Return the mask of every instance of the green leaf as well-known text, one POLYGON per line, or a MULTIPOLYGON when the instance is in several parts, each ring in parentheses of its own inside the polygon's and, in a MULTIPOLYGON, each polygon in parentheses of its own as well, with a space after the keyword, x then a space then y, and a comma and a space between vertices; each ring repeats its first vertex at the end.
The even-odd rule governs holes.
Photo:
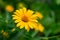
POLYGON ((10 39, 13 40, 18 40, 23 34, 24 36, 24 30, 22 30, 18 32, 17 35, 16 35, 12 38, 10 39))

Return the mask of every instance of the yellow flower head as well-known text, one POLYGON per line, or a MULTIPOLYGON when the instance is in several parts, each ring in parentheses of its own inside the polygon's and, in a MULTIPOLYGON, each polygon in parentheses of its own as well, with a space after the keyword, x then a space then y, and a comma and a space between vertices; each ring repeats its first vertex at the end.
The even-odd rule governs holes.
POLYGON ((13 16, 13 21, 14 19, 16 24, 17 22, 17 27, 19 27, 21 29, 25 27, 25 28, 28 32, 30 29, 34 29, 37 30, 37 29, 41 31, 42 33, 44 29, 44 27, 40 24, 39 23, 37 20, 38 18, 42 19, 43 18, 42 14, 41 14, 38 12, 34 13, 34 11, 28 9, 28 11, 24 6, 24 8, 17 10, 15 11, 17 12, 13 12, 15 13, 11 16, 13 16))
POLYGON ((7 34, 9 33, 5 32, 4 31, 3 36, 7 37, 9 35, 7 34))
POLYGON ((24 8, 24 4, 23 3, 19 3, 18 6, 22 8, 23 6, 24 8))
POLYGON ((3 30, 0 32, 2 33, 4 37, 8 37, 8 32, 6 32, 3 30))
POLYGON ((14 10, 13 6, 9 5, 7 5, 5 9, 7 10, 5 11, 12 12, 14 10))

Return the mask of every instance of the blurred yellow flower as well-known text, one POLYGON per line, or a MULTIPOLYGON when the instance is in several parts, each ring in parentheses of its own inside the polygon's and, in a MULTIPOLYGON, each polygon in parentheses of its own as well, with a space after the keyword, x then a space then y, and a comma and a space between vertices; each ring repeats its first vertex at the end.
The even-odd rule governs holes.
POLYGON ((19 3, 18 6, 22 8, 23 6, 24 8, 24 4, 23 3, 19 3))
POLYGON ((28 9, 28 11, 24 6, 24 8, 17 10, 15 11, 17 12, 13 12, 15 13, 11 16, 13 16, 13 21, 14 19, 16 24, 17 22, 17 27, 19 27, 21 29, 25 27, 25 28, 28 32, 30 29, 34 29, 37 30, 37 29, 41 31, 42 33, 44 29, 44 27, 40 24, 39 23, 37 19, 39 18, 42 19, 43 18, 42 14, 41 14, 38 12, 34 13, 34 11, 28 9))
POLYGON ((2 33, 4 37, 8 37, 8 32, 6 32, 3 30, 0 32, 2 33))
POLYGON ((7 32, 3 32, 3 36, 7 37, 8 35, 8 33, 7 32))
POLYGON ((5 11, 12 12, 14 9, 12 5, 7 5, 5 9, 7 10, 5 11))

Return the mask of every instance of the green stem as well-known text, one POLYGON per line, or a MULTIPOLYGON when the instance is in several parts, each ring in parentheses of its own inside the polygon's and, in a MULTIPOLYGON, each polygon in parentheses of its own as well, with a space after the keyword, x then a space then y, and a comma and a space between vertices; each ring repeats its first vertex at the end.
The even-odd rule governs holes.
POLYGON ((40 39, 49 39, 59 37, 60 35, 56 36, 48 37, 40 37, 40 39))

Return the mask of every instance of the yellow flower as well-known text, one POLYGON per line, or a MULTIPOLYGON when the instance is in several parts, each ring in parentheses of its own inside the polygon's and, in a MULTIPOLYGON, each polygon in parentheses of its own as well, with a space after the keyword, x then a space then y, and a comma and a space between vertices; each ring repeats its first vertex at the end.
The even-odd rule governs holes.
POLYGON ((8 32, 6 32, 3 30, 0 32, 2 33, 4 37, 8 37, 8 32))
POLYGON ((24 6, 24 8, 17 10, 15 11, 17 12, 13 12, 15 13, 11 16, 13 16, 13 21, 14 19, 16 24, 17 22, 17 27, 19 27, 21 29, 25 27, 25 28, 28 32, 30 29, 40 30, 39 31, 43 32, 44 28, 41 24, 40 25, 37 19, 39 18, 42 19, 43 18, 42 14, 38 12, 34 13, 35 12, 29 9, 27 10, 24 6))
POLYGON ((8 35, 8 33, 7 32, 3 32, 3 36, 7 37, 8 35))
POLYGON ((14 10, 13 6, 9 5, 7 5, 5 9, 7 10, 5 11, 12 12, 14 10))
POLYGON ((22 8, 23 6, 24 8, 24 4, 23 3, 19 3, 18 6, 22 8))

